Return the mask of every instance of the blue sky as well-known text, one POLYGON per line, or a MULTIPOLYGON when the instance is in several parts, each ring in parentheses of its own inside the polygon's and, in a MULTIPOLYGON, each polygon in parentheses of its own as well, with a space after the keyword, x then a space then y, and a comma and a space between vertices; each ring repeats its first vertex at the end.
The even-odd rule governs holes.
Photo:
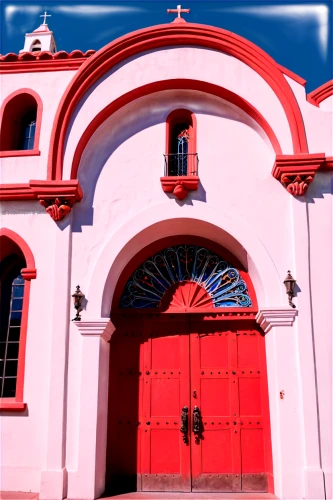
MULTIPOLYGON (((184 0, 182 7, 191 9, 191 13, 183 15, 188 21, 216 26, 232 31, 250 40, 267 52, 278 62, 301 76, 307 80, 307 92, 311 91, 332 78, 332 1, 292 1, 235 1, 184 0)), ((175 16, 166 13, 166 8, 175 8, 178 2, 160 0, 146 1, 105 1, 101 0, 72 2, 60 1, 33 2, 29 1, 11 2, 2 0, 0 5, 1 21, 1 54, 11 52, 18 53, 23 47, 25 33, 36 29, 43 20, 39 16, 46 10, 53 16, 47 20, 49 27, 54 33, 58 50, 70 51, 76 49, 86 50, 91 49, 97 50, 116 38, 137 29, 158 24, 171 22, 175 16)))

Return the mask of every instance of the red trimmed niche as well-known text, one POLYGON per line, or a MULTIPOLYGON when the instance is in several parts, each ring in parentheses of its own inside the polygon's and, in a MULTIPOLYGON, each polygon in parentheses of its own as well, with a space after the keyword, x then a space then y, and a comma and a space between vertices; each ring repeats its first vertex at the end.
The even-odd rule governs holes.
POLYGON ((198 190, 199 180, 197 168, 198 164, 196 140, 197 130, 197 123, 195 114, 186 109, 176 109, 169 114, 166 121, 165 176, 160 178, 163 191, 169 193, 173 193, 177 199, 181 200, 185 198, 189 191, 198 190), (180 155, 177 146, 178 139, 182 134, 185 138, 185 151, 180 155), (179 170, 179 164, 180 160, 186 162, 185 171, 179 170))

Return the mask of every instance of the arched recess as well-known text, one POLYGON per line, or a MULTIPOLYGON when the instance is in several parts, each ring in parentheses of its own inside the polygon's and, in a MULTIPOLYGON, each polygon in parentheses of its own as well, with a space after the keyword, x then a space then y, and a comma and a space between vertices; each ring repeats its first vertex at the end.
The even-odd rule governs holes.
POLYGON ((112 306, 111 319, 116 328, 111 340, 110 379, 106 485, 110 488, 119 488, 118 492, 139 491, 163 491, 248 492, 274 492, 266 361, 264 336, 255 323, 257 307, 255 292, 245 267, 229 252, 208 238, 178 235, 160 239, 139 251, 123 270, 117 284, 112 306), (164 293, 156 308, 135 308, 132 301, 125 308, 124 301, 133 290, 133 275, 148 289, 153 283, 147 271, 162 257, 174 270, 159 274, 160 284, 165 276, 178 276, 164 293), (213 303, 217 296, 210 286, 217 276, 215 270, 222 264, 230 283, 238 271, 236 296, 246 298, 239 306, 214 307, 213 303), (184 409, 194 416, 191 425, 185 428, 183 440, 177 426, 184 409), (162 460, 171 446, 176 462, 169 470, 170 458, 162 460), (219 399, 227 402, 226 407, 212 407, 212 401, 219 399), (201 270, 197 274, 196 255, 201 252, 201 270), (201 424, 195 436, 195 411, 201 424), (220 453, 213 450, 214 438, 219 440, 220 453), (178 253, 179 261, 167 257, 168 252, 178 253), (221 450, 225 447, 228 457, 225 461, 221 450), (234 427, 231 435, 229 425, 232 417, 234 427), (231 441, 223 442, 227 431, 231 441), (235 429, 243 435, 239 442, 235 429), (248 399, 256 403, 246 407, 248 399), (213 461, 216 467, 207 473, 213 461), (205 282, 201 279, 205 270, 205 282), (187 447, 183 454, 183 442, 187 447), (245 439, 250 439, 249 448, 245 439))
POLYGON ((241 109, 256 121, 266 134, 276 154, 282 154, 282 150, 275 133, 272 128, 262 115, 251 104, 241 97, 234 93, 217 85, 201 81, 186 79, 164 80, 148 84, 133 90, 123 95, 108 105, 96 115, 87 127, 81 137, 76 147, 71 168, 71 179, 77 179, 81 159, 84 151, 90 139, 103 122, 113 114, 123 107, 139 98, 165 90, 182 90, 184 89, 202 92, 221 98, 235 105, 241 109))
MULTIPOLYGON (((26 242, 16 233, 6 228, 0 229, 0 261, 5 264, 4 268, 0 274, 6 273, 7 261, 10 265, 10 256, 16 256, 24 266, 21 270, 20 274, 24 281, 24 289, 22 311, 20 321, 19 344, 16 379, 16 388, 15 397, 8 397, 0 398, 0 410, 9 411, 24 411, 26 408, 26 404, 23 399, 24 393, 25 352, 26 348, 30 293, 30 285, 31 279, 35 279, 37 274, 35 266, 35 261, 32 253, 26 242)), ((8 342, 8 337, 6 334, 6 342, 8 342)))
POLYGON ((43 105, 41 98, 34 90, 27 88, 21 88, 11 94, 3 101, 0 112, 0 127, 1 133, 0 156, 37 154, 38 152, 42 117, 43 105), (36 115, 36 126, 33 144, 33 149, 19 149, 20 130, 22 118, 30 112, 36 115))
POLYGON ((95 264, 88 273, 85 288, 89 297, 89 316, 94 317, 109 317, 117 282, 122 272, 126 266, 137 253, 138 248, 142 248, 166 236, 199 234, 204 237, 215 241, 232 253, 248 271, 255 288, 259 307, 280 305, 285 291, 282 287, 284 276, 280 276, 266 248, 259 237, 253 232, 246 221, 231 214, 223 217, 223 228, 221 228, 221 213, 212 207, 202 204, 197 207, 183 206, 181 218, 176 208, 167 203, 163 203, 146 209, 138 213, 109 236, 100 252, 95 264))
POLYGON ((162 25, 139 30, 124 36, 112 42, 94 54, 79 70, 68 87, 59 105, 53 127, 48 167, 48 179, 61 179, 62 175, 65 140, 71 118, 79 102, 95 82, 116 65, 130 57, 145 51, 170 46, 200 46, 227 53, 241 60, 255 71, 265 80, 275 93, 281 103, 288 121, 293 143, 294 153, 307 153, 308 149, 304 125, 296 99, 278 64, 266 53, 258 47, 244 38, 225 30, 203 25, 187 23, 162 25))

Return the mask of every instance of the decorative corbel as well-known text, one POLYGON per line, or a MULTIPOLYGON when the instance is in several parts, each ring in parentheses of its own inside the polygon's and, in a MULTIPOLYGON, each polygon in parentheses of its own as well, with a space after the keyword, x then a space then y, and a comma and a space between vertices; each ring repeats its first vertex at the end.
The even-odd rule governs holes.
POLYGON ((45 207, 47 212, 53 220, 57 222, 63 219, 71 210, 74 204, 82 199, 83 195, 81 188, 77 180, 55 181, 35 181, 33 180, 29 182, 29 187, 41 205, 45 207))
POLYGON ((316 171, 325 163, 325 156, 322 152, 317 154, 280 155, 277 155, 272 172, 273 177, 279 180, 289 193, 295 196, 300 196, 304 195, 308 188, 309 184, 313 181, 316 171))
POLYGON ((173 193, 178 200, 183 200, 187 195, 189 191, 194 191, 198 189, 199 181, 199 177, 195 175, 189 175, 185 176, 169 176, 161 177, 161 183, 163 191, 169 193, 173 193))
POLYGON ((74 205, 75 201, 74 197, 63 198, 65 197, 60 198, 56 198, 46 199, 39 199, 39 203, 46 208, 46 211, 54 221, 59 221, 63 219, 66 215, 68 213, 71 211, 71 207, 74 205))

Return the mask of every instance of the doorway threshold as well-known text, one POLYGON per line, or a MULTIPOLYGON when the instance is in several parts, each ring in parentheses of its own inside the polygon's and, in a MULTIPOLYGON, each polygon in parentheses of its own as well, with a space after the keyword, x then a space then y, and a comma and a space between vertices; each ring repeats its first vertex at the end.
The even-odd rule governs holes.
POLYGON ((162 492, 133 492, 131 493, 119 494, 112 496, 102 496, 103 500, 278 500, 278 497, 270 493, 197 493, 162 492))

